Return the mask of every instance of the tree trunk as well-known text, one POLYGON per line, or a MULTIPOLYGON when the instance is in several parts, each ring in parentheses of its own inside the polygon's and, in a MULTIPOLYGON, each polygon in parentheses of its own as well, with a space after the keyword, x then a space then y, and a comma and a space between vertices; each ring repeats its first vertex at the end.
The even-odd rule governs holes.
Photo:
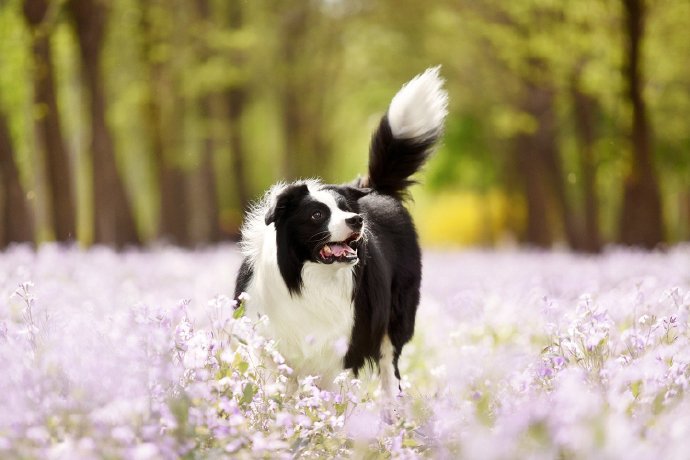
POLYGON ((199 99, 200 113, 203 124, 203 134, 200 164, 195 172, 197 183, 199 187, 194 208, 195 213, 198 223, 194 229, 190 229, 190 234, 195 242, 215 242, 220 240, 219 207, 215 176, 214 157, 217 146, 212 127, 215 125, 213 105, 213 96, 207 95, 199 99))
POLYGON ((162 104, 162 98, 173 97, 169 90, 171 83, 167 80, 163 63, 154 60, 152 50, 159 40, 153 19, 153 15, 161 12, 152 10, 157 7, 163 7, 158 2, 150 1, 142 5, 141 27, 143 38, 143 53, 149 76, 148 98, 146 103, 145 110, 148 127, 147 131, 151 134, 151 143, 160 197, 159 206, 158 231, 158 239, 178 244, 185 245, 189 243, 189 230, 188 226, 189 206, 187 192, 188 175, 173 162, 173 148, 167 138, 169 134, 165 121, 166 113, 162 104))
POLYGON ((599 204, 596 189, 596 164, 594 154, 594 148, 597 135, 596 130, 596 122, 600 110, 598 102, 594 97, 583 92, 580 88, 580 78, 578 70, 573 78, 571 89, 571 96, 574 110, 575 128, 576 137, 580 154, 580 164, 582 175, 582 189, 584 201, 584 234, 582 240, 582 250, 595 253, 601 252, 602 245, 599 227, 599 204))
POLYGON ((12 242, 20 242, 33 241, 32 223, 28 204, 20 182, 19 173, 14 158, 14 151, 8 124, 4 114, 0 113, 0 249, 12 242))
POLYGON ((118 171, 112 135, 107 124, 107 107, 103 77, 101 69, 101 54, 103 46, 108 13, 106 4, 98 0, 70 0, 70 10, 74 21, 76 34, 78 39, 82 64, 82 75, 90 96, 89 104, 91 123, 91 141, 90 146, 93 160, 95 235, 95 242, 121 247, 127 244, 136 244, 140 242, 122 178, 118 171))
MULTIPOLYGON (((218 94, 203 94, 198 98, 199 111, 202 127, 202 143, 200 164, 191 179, 195 181, 197 193, 191 194, 195 204, 189 209, 194 212, 194 219, 195 225, 190 225, 190 238, 196 242, 206 243, 220 241, 219 201, 216 186, 214 157, 218 146, 215 134, 217 103, 213 104, 218 94)), ((209 0, 196 0, 196 6, 197 20, 200 24, 200 30, 207 31, 213 28, 213 17, 209 0)), ((208 59, 211 54, 208 46, 202 36, 197 45, 197 54, 202 62, 208 59)))
MULTIPOLYGON (((576 250, 580 247, 577 223, 571 206, 567 198, 563 176, 563 167, 558 149, 554 90, 542 82, 538 84, 531 81, 524 81, 523 94, 520 104, 521 110, 530 115, 536 124, 534 131, 520 133, 514 140, 515 153, 518 163, 518 170, 523 179, 528 214, 525 238, 526 242, 542 247, 549 247, 553 242, 553 230, 550 224, 556 216, 562 224, 568 244, 576 250)), ((542 65, 538 63, 532 63, 536 71, 542 65)))
POLYGON ((32 35, 32 50, 34 85, 34 109, 37 114, 35 124, 36 145, 43 153, 46 168, 50 200, 48 206, 57 241, 69 241, 74 239, 76 235, 75 209, 70 161, 62 134, 59 112, 56 97, 54 70, 50 40, 50 28, 46 21, 48 6, 47 0, 23 0, 23 13, 32 35))
POLYGON ((281 103, 285 144, 283 162, 283 175, 290 180, 300 177, 321 177, 328 171, 332 150, 327 130, 329 113, 327 101, 331 92, 329 87, 337 75, 337 65, 341 55, 337 40, 332 38, 338 34, 333 30, 337 24, 329 22, 322 14, 318 5, 310 1, 282 2, 284 7, 279 13, 279 25, 280 40, 279 59, 282 72, 281 103))
POLYGON ((633 150, 631 169, 625 180, 620 228, 620 239, 622 244, 652 248, 664 240, 661 199, 652 154, 651 128, 648 120, 643 92, 643 81, 641 61, 641 49, 644 37, 646 14, 644 0, 623 0, 624 11, 625 51, 624 77, 627 85, 627 95, 632 106, 632 124, 631 141, 633 150))
POLYGON ((514 138, 513 145, 517 167, 523 183, 527 209, 527 225, 524 237, 526 243, 540 247, 549 247, 552 243, 552 236, 548 220, 548 207, 546 197, 547 192, 544 180, 545 171, 538 155, 533 149, 533 140, 529 134, 521 133, 514 138))
POLYGON ((302 134, 303 126, 307 123, 304 119, 303 106, 307 95, 300 92, 299 84, 301 79, 298 73, 298 60, 300 45, 304 40, 307 26, 308 8, 307 2, 284 11, 281 19, 281 47, 280 51, 284 74, 281 101, 283 128, 285 143, 283 159, 283 176, 288 180, 297 178, 306 173, 303 159, 310 154, 302 134))
MULTIPOLYGON (((242 120, 247 100, 247 91, 244 84, 239 84, 227 89, 225 96, 229 115, 228 131, 232 160, 233 178, 238 206, 242 211, 246 211, 249 203, 249 194, 245 162, 245 155, 242 120)), ((244 22, 243 7, 241 2, 229 2, 229 25, 232 30, 239 31, 243 26, 244 22)), ((236 51, 232 60, 234 65, 240 67, 244 65, 244 57, 242 51, 236 51)))
MULTIPOLYGON (((683 223, 682 228, 683 230, 681 238, 685 241, 690 241, 690 185, 688 185, 681 194, 683 200, 682 205, 682 210, 681 214, 683 217, 683 223)), ((686 182, 690 184, 690 181, 686 182)))
POLYGON ((539 127, 535 135, 535 147, 542 157, 545 164, 551 193, 549 195, 553 197, 552 203, 557 209, 556 213, 560 218, 566 240, 570 248, 577 250, 581 250, 580 234, 576 217, 566 192, 566 184, 562 161, 558 146, 557 118, 555 106, 555 93, 554 89, 543 84, 533 89, 534 112, 533 116, 537 117, 539 127))
MULTIPOLYGON (((549 247, 553 242, 553 237, 549 222, 548 185, 546 181, 547 170, 543 160, 543 154, 537 141, 539 137, 538 132, 542 126, 538 126, 534 132, 521 132, 513 139, 513 146, 517 163, 517 170, 522 178, 527 208, 527 225, 524 239, 526 243, 540 247, 549 247)), ((526 83, 524 88, 525 92, 519 107, 527 113, 533 116, 537 124, 542 120, 538 110, 538 96, 539 88, 530 83, 526 83)))

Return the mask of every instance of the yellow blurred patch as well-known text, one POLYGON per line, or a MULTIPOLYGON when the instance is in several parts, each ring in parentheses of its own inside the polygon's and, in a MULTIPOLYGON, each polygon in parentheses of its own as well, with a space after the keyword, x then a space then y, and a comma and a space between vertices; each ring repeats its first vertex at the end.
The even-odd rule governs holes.
POLYGON ((415 195, 415 201, 412 210, 422 243, 427 246, 454 245, 494 245, 512 238, 509 230, 512 222, 524 220, 521 203, 512 202, 501 190, 491 190, 485 193, 463 190, 454 190, 432 195, 415 195))

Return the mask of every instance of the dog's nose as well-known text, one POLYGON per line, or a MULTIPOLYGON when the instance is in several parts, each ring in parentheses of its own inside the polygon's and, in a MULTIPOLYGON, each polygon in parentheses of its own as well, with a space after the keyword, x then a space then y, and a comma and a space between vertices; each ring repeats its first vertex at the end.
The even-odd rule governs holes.
POLYGON ((363 223, 363 219, 361 215, 358 214, 353 216, 346 219, 345 222, 354 230, 360 230, 362 227, 363 223))

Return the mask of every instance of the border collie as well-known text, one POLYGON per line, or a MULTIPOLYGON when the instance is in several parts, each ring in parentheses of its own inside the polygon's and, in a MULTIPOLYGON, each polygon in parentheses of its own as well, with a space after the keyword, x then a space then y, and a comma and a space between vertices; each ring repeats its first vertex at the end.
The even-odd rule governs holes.
POLYGON ((422 167, 442 134, 447 108, 447 97, 438 68, 430 68, 404 85, 394 97, 372 138, 369 156, 368 175, 349 184, 329 185, 315 179, 275 184, 248 213, 242 231, 241 248, 244 258, 236 280, 235 299, 243 292, 249 294, 246 304, 247 311, 268 315, 267 335, 277 340, 277 347, 299 376, 320 375, 322 386, 330 386, 335 376, 344 369, 351 369, 356 374, 367 363, 378 365, 383 393, 390 397, 395 392, 393 376, 399 381, 398 361, 403 347, 413 336, 416 312, 420 297, 421 253, 414 224, 403 203, 414 174, 422 167))

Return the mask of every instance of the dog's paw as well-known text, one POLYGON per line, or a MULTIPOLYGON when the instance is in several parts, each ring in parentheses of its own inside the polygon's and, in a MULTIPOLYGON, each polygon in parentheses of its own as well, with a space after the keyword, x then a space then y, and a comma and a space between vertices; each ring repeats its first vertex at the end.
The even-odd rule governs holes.
POLYGON ((397 400, 389 400, 382 404, 380 413, 382 422, 388 425, 393 425, 402 419, 402 412, 400 404, 397 400))

